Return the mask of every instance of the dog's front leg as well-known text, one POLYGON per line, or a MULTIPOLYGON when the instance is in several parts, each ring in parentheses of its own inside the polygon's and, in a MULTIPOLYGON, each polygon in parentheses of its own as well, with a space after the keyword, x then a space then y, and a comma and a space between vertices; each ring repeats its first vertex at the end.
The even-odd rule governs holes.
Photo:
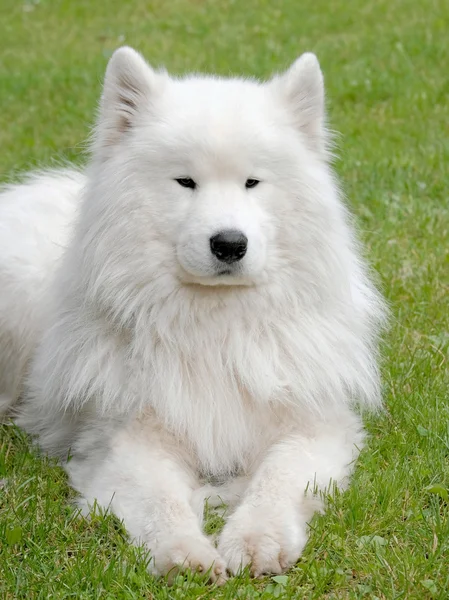
POLYGON ((101 458, 95 459, 95 454, 89 453, 89 459, 77 459, 76 454, 67 466, 73 486, 83 495, 83 502, 88 509, 94 502, 104 509, 109 509, 124 522, 125 527, 136 543, 143 543, 149 548, 151 557, 149 568, 152 573, 171 577, 178 572, 187 569, 198 572, 209 573, 209 580, 220 583, 226 579, 226 565, 211 542, 204 534, 201 527, 201 519, 195 511, 193 498, 195 489, 200 486, 189 462, 187 450, 179 446, 168 433, 148 419, 134 423, 112 437, 107 452, 101 451, 101 458))
POLYGON ((289 435, 271 447, 256 470, 241 504, 230 517, 223 531, 218 548, 221 555, 226 561, 230 571, 236 573, 243 567, 250 566, 253 576, 272 573, 279 574, 294 564, 299 557, 307 540, 307 522, 319 504, 311 493, 314 488, 327 489, 332 481, 342 486, 347 479, 354 459, 363 439, 359 419, 350 413, 332 423, 317 424, 314 436, 306 436, 298 432, 289 435), (305 494, 307 487, 311 491, 305 494))

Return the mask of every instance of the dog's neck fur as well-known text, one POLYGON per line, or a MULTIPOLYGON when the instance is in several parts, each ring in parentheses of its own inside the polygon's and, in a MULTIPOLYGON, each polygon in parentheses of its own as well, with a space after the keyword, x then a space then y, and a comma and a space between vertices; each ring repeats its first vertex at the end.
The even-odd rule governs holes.
MULTIPOLYGON (((361 338, 359 317, 343 305, 332 316, 326 304, 304 307, 300 292, 285 294, 278 284, 234 289, 186 286, 167 276, 153 282, 154 303, 150 290, 141 290, 140 303, 134 298, 135 310, 120 323, 116 319, 117 315, 105 314, 101 304, 91 305, 72 289, 62 296, 56 323, 49 334, 51 346, 58 354, 39 353, 32 387, 42 387, 36 376, 40 368, 46 371, 41 398, 47 398, 53 412, 56 405, 72 414, 93 403, 98 419, 151 413, 196 456, 201 471, 218 475, 246 469, 275 434, 287 430, 297 420, 308 420, 312 414, 328 415, 353 400, 375 402, 378 394, 377 372, 370 360, 370 340, 361 338), (40 356, 45 356, 45 363, 39 364, 40 356)), ((289 284, 294 291, 300 282, 289 284)))

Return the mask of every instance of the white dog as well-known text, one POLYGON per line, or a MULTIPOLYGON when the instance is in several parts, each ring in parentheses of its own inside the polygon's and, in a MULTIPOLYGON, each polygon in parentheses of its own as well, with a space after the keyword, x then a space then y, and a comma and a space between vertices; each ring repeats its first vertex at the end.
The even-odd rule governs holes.
POLYGON ((330 166, 325 120, 323 78, 315 55, 303 54, 288 71, 265 82, 197 76, 177 79, 153 70, 135 50, 117 49, 108 65, 89 167, 85 173, 67 170, 37 174, 21 185, 6 187, 0 197, 0 409, 5 415, 16 401, 17 423, 36 437, 42 449, 62 459, 86 510, 95 502, 122 518, 133 539, 145 543, 151 552, 151 572, 164 575, 176 567, 209 572, 210 580, 219 582, 248 564, 253 574, 280 573, 296 562, 307 539, 307 522, 315 505, 313 491, 328 489, 331 482, 344 486, 363 440, 361 422, 353 406, 378 407, 380 402, 377 356, 378 335, 384 318, 384 303, 370 281, 330 166), (215 494, 235 506, 216 547, 202 532, 203 499, 215 494))

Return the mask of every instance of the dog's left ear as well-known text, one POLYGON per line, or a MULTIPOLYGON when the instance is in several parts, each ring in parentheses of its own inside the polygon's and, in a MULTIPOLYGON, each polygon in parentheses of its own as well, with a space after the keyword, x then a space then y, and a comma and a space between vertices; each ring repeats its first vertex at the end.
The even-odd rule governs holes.
POLYGON ((311 147, 320 152, 325 152, 326 142, 325 115, 324 84, 323 77, 317 57, 312 53, 305 53, 298 58, 286 72, 274 78, 272 82, 289 108, 293 117, 295 126, 303 133, 311 147))
POLYGON ((163 75, 153 70, 140 54, 131 48, 123 47, 115 51, 108 64, 106 72, 94 139, 94 149, 103 157, 108 155, 126 134, 131 129, 135 126, 142 111, 148 111, 164 79, 163 75))

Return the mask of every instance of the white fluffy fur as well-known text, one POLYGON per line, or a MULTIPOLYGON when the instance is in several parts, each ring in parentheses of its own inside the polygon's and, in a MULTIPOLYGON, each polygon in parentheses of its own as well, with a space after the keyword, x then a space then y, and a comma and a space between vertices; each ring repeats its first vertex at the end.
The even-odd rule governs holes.
POLYGON ((6 412, 20 396, 16 409, 18 423, 36 437, 44 450, 63 459, 72 454, 65 466, 86 507, 95 501, 122 517, 132 537, 147 544, 152 554, 151 570, 161 575, 180 565, 202 570, 212 567, 210 578, 217 582, 249 563, 254 574, 282 572, 296 561, 306 541, 306 523, 312 511, 308 485, 326 489, 331 481, 344 485, 364 436, 353 406, 378 407, 380 402, 376 346, 384 312, 382 300, 371 284, 328 161, 322 75, 315 56, 302 55, 286 73, 265 82, 197 76, 177 79, 151 69, 132 49, 122 48, 113 55, 107 70, 90 165, 85 174, 69 170, 42 173, 17 186, 6 187, 0 197, 0 411, 6 412), (219 266, 210 251, 209 237, 226 228, 239 229, 248 237, 248 252, 229 275, 218 275, 219 266), (201 531, 203 498, 216 493, 237 506, 225 527, 216 549, 201 531), (198 184, 195 190, 183 188, 174 179, 189 176, 198 184), (247 178, 260 179, 258 187, 245 189, 247 178))

